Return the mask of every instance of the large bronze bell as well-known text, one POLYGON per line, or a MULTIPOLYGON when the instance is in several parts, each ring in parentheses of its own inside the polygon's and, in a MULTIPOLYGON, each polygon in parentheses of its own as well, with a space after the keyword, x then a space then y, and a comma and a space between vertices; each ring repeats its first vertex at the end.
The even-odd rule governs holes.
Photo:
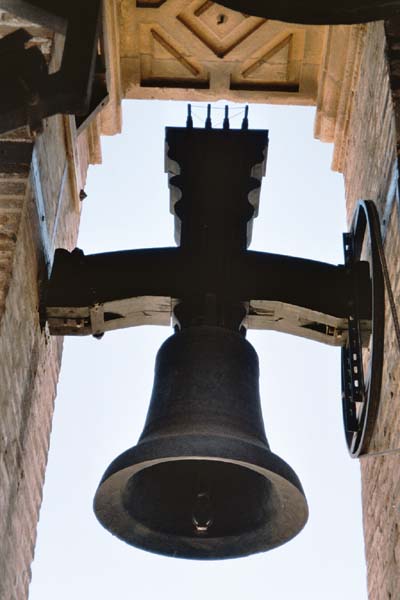
POLYGON ((316 0, 219 0, 219 4, 240 12, 251 15, 294 23, 313 24, 350 24, 385 19, 400 14, 400 0, 337 0, 330 2, 316 0))
POLYGON ((259 396, 259 371, 257 354, 251 345, 238 333, 220 327, 199 326, 188 328, 169 337, 159 350, 156 362, 154 387, 146 423, 138 444, 115 459, 104 474, 96 494, 94 504, 96 516, 105 528, 129 544, 153 552, 177 557, 199 559, 217 559, 238 557, 268 550, 287 542, 303 528, 308 516, 307 503, 298 477, 283 460, 271 452, 265 435, 259 396))

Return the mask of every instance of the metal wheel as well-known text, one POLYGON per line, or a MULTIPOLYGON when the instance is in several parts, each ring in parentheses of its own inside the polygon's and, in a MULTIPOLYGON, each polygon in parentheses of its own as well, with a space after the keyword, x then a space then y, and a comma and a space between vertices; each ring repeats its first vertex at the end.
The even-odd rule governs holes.
POLYGON ((347 445, 351 456, 357 457, 367 452, 377 416, 380 400, 384 346, 384 278, 380 255, 381 242, 379 217, 375 205, 372 201, 359 201, 350 234, 347 235, 345 247, 346 263, 350 265, 361 260, 367 234, 371 280, 372 312, 372 325, 368 348, 362 345, 362 325, 357 314, 357 294, 349 319, 349 338, 346 346, 342 348, 342 393, 344 426, 347 445))

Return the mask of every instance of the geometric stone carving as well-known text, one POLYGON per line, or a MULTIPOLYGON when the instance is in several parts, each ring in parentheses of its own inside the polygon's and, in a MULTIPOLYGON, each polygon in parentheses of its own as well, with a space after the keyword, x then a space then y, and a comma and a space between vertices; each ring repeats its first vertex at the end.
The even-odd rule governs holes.
POLYGON ((158 24, 150 25, 144 24, 139 27, 141 48, 143 49, 140 56, 141 85, 147 87, 181 87, 187 85, 198 88, 208 88, 208 78, 206 70, 201 63, 192 57, 188 57, 183 46, 171 37, 167 31, 158 24))
POLYGON ((141 0, 136 5, 130 0, 120 0, 120 35, 122 95, 126 98, 153 98, 209 101, 223 99, 240 102, 254 102, 311 105, 316 104, 319 73, 325 39, 325 27, 312 27, 278 22, 250 16, 228 9, 208 0, 141 0))
POLYGON ((223 58, 261 26, 265 21, 265 19, 254 17, 250 17, 241 13, 224 8, 208 0, 194 0, 186 6, 177 16, 178 21, 182 23, 196 36, 219 58, 223 58))
MULTIPOLYGON (((120 98, 152 98, 194 101, 210 101, 222 99, 244 103, 316 105, 315 136, 322 141, 334 143, 333 169, 341 171, 346 154, 348 125, 353 105, 353 92, 357 85, 360 60, 363 49, 365 25, 329 26, 309 26, 279 22, 251 16, 231 10, 208 0, 137 0, 136 6, 134 0, 107 0, 106 6, 118 4, 119 12, 114 11, 114 31, 118 32, 114 46, 120 53, 120 63, 114 67, 116 74, 112 79, 119 82, 117 100, 109 106, 110 113, 115 114, 120 98)), ((115 65, 117 50, 111 63, 115 65)))
POLYGON ((241 64, 239 69, 235 70, 231 78, 231 89, 256 90, 279 90, 296 93, 299 91, 302 60, 304 52, 304 37, 303 32, 297 33, 286 33, 271 40, 264 46, 258 49, 256 53, 241 64))
POLYGON ((310 26, 286 23, 251 16, 231 10, 208 0, 136 0, 119 0, 120 65, 122 98, 152 98, 194 101, 210 101, 222 99, 244 103, 311 105, 317 106, 315 136, 322 141, 335 143, 332 169, 341 171, 346 153, 347 129, 352 109, 353 91, 357 84, 366 25, 328 26, 310 26))

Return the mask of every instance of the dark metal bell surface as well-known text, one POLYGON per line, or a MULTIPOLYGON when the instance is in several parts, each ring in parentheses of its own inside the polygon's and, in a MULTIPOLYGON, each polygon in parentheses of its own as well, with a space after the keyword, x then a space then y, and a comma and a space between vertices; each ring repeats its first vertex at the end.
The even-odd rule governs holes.
POLYGON ((254 349, 240 334, 222 328, 202 326, 189 328, 168 338, 157 354, 154 388, 145 427, 138 444, 115 459, 105 473, 95 496, 94 507, 97 518, 112 533, 133 546, 161 554, 191 559, 217 559, 238 557, 271 549, 288 541, 302 529, 308 517, 307 503, 300 483, 294 471, 281 459, 270 451, 263 426, 258 387, 259 372, 257 355, 254 349))
POLYGON ((352 24, 384 19, 400 14, 400 0, 337 0, 329 2, 324 0, 219 0, 219 4, 231 9, 251 15, 294 23, 311 24, 352 24))

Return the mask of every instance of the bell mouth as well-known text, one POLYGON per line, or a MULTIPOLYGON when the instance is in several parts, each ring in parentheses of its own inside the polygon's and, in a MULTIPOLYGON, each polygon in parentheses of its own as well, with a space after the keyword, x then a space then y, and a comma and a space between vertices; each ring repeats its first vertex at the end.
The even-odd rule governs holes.
POLYGON ((279 500, 271 482, 257 472, 237 464, 222 461, 197 458, 161 462, 140 471, 129 479, 124 490, 122 504, 133 520, 161 535, 191 538, 206 537, 217 538, 247 534, 263 526, 270 519, 274 519, 279 500))
POLYGON ((143 461, 136 455, 144 452, 147 443, 138 445, 117 458, 107 471, 96 493, 94 507, 97 518, 109 531, 129 544, 145 550, 169 556, 193 559, 223 559, 240 557, 274 548, 293 538, 304 526, 308 516, 307 504, 297 476, 285 462, 271 452, 266 453, 259 447, 255 452, 263 453, 262 465, 232 458, 206 455, 170 456, 143 461))

